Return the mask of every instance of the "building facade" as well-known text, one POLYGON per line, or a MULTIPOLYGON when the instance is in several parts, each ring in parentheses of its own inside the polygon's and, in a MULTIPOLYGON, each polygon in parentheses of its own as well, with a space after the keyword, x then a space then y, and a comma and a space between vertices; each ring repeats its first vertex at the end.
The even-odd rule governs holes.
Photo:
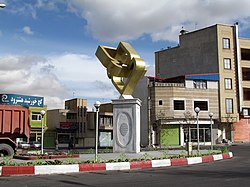
POLYGON ((148 77, 144 76, 143 78, 139 80, 138 84, 137 84, 133 93, 133 97, 135 98, 139 98, 141 100, 140 115, 140 143, 142 147, 145 147, 154 143, 152 139, 153 135, 151 134, 153 133, 152 129, 152 125, 150 125, 150 108, 151 110, 150 101, 150 95, 148 87, 149 87, 149 81, 148 77))
POLYGON ((188 75, 166 79, 159 79, 152 77, 149 78, 150 82, 149 81, 150 104, 150 124, 152 125, 154 133, 153 140, 154 138, 154 144, 163 146, 174 145, 183 145, 187 142, 197 143, 197 121, 199 124, 199 141, 201 145, 211 145, 211 140, 214 144, 221 140, 221 130, 217 123, 218 119, 218 74, 200 74, 198 75, 188 75), (194 110, 197 106, 201 109, 197 116, 194 110), (209 118, 209 113, 213 113, 212 119, 209 118), (213 133, 213 141, 211 138, 211 133, 213 133), (211 124, 213 124, 213 128, 211 130, 211 124))
MULTIPOLYGON (((46 116, 47 107, 45 106, 43 107, 29 107, 29 120, 31 129, 30 133, 30 137, 28 142, 41 142, 42 130, 42 125, 44 129, 44 133, 46 133, 47 127, 46 121, 47 115, 46 116), (45 115, 42 117, 40 112, 42 111, 40 110, 44 110, 45 111, 45 115)), ((48 143, 44 138, 44 145, 47 145, 48 143)))
POLYGON ((250 107, 250 81, 249 77, 250 67, 250 39, 240 39, 238 35, 238 25, 236 24, 232 26, 216 24, 216 25, 192 32, 181 31, 181 35, 179 37, 179 46, 155 52, 155 67, 156 77, 161 78, 166 78, 189 74, 219 73, 219 102, 218 100, 219 108, 218 114, 220 126, 223 126, 225 132, 222 139, 228 139, 232 141, 250 141, 250 132, 242 131, 242 126, 249 130, 250 124, 248 118, 250 115, 249 111, 250 107))
MULTIPOLYGON (((96 111, 87 111, 87 100, 78 98, 67 100, 65 102, 65 109, 60 109, 48 110, 47 114, 47 118, 48 130, 55 133, 54 142, 58 142, 59 148, 67 148, 72 140, 74 148, 91 148, 95 147, 96 119, 96 111)), ((113 126, 112 122, 112 107, 108 106, 112 104, 101 104, 98 119, 98 147, 107 147, 112 146, 113 126)))
POLYGON ((148 140, 148 144, 144 144, 144 146, 149 145, 167 146, 171 145, 184 145, 188 142, 192 142, 196 145, 198 141, 197 136, 198 132, 197 125, 197 118, 198 116, 199 130, 199 141, 201 145, 211 145, 222 141, 223 135, 223 129, 218 122, 219 114, 218 116, 219 76, 215 73, 208 74, 188 75, 169 78, 144 77, 139 84, 137 88, 147 89, 143 91, 138 89, 135 90, 134 95, 143 100, 141 108, 142 115, 141 116, 141 126, 143 137, 148 140), (197 116, 194 110, 197 106, 201 109, 197 116), (212 117, 208 116, 213 113, 212 117))

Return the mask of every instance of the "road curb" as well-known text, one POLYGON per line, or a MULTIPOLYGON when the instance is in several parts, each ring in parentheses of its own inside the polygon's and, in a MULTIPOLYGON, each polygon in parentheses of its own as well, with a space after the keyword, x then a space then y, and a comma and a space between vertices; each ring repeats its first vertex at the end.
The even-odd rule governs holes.
POLYGON ((131 162, 125 162, 103 163, 80 164, 64 165, 46 165, 24 166, 0 166, 0 176, 26 175, 37 175, 52 174, 73 173, 84 172, 103 171, 126 170, 134 169, 153 168, 161 167, 180 166, 198 164, 211 162, 225 159, 229 159, 233 157, 233 152, 228 153, 197 157, 181 158, 154 160, 139 161, 131 162))

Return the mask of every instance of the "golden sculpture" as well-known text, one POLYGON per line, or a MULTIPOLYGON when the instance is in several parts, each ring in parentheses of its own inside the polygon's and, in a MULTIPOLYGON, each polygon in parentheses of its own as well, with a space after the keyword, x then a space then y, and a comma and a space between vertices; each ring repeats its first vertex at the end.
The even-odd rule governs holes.
POLYGON ((105 46, 98 46, 96 53, 97 58, 98 58, 103 65, 103 66, 107 68, 107 73, 112 82, 120 94, 125 98, 130 98, 132 94, 136 85, 140 79, 144 76, 146 72, 145 67, 145 63, 144 61, 130 44, 125 42, 120 42, 117 48, 118 49, 114 48, 105 46))

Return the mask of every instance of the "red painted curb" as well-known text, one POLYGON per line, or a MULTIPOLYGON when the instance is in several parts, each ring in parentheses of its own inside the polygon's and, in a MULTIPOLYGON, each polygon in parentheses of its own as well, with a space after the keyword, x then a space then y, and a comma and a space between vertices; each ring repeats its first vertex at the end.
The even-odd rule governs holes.
POLYGON ((229 153, 224 153, 223 155, 222 153, 223 159, 226 159, 231 158, 229 153))
MULTIPOLYGON (((37 166, 1 166, 0 169, 0 176, 23 175, 35 175, 35 167, 37 166)), ((106 163, 93 163, 89 164, 78 164, 79 168, 79 172, 83 172, 100 171, 106 171, 106 163)), ((135 169, 152 168, 152 162, 153 161, 149 160, 147 161, 143 161, 129 162, 130 166, 130 169, 135 169)), ((176 158, 174 159, 170 159, 171 165, 172 166, 179 166, 188 165, 188 159, 186 158, 176 158)), ((208 156, 202 156, 202 163, 213 162, 214 160, 215 162, 213 154, 208 156)), ((226 153, 222 154, 222 159, 228 159, 233 157, 233 153, 226 153)))
POLYGON ((80 172, 89 171, 95 171, 106 170, 106 164, 104 163, 94 163, 92 164, 79 164, 79 170, 80 172))
POLYGON ((175 166, 188 165, 188 161, 187 158, 175 158, 177 159, 173 159, 169 160, 171 161, 171 166, 175 166))
POLYGON ((130 169, 143 168, 152 168, 152 164, 151 160, 149 161, 142 161, 130 162, 130 169))
POLYGON ((34 169, 36 167, 32 166, 2 166, 2 174, 1 176, 19 175, 31 175, 35 174, 34 169))
POLYGON ((202 156, 202 163, 213 162, 214 160, 214 159, 212 155, 207 155, 209 156, 202 156))

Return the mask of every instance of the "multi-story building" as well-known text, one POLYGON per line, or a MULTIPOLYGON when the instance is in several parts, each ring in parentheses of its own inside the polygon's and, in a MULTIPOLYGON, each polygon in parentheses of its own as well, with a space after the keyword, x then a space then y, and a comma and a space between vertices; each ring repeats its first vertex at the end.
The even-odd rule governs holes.
MULTIPOLYGON (((47 122, 49 131, 54 131, 56 135, 55 134, 54 143, 57 139, 59 147, 68 147, 70 141, 72 141, 75 148, 82 147, 86 148, 95 146, 96 112, 94 111, 87 111, 87 100, 83 99, 76 98, 67 100, 65 102, 65 109, 55 109, 47 111, 47 122)), ((100 147, 107 147, 111 145, 112 141, 112 132, 113 128, 112 121, 112 113, 107 105, 109 104, 102 104, 100 107, 99 116, 98 114, 99 120, 98 138, 100 147)))
POLYGON ((213 134, 213 143, 220 141, 220 131, 217 123, 218 119, 218 74, 202 74, 196 75, 192 75, 188 75, 165 79, 159 79, 152 77, 149 78, 150 110, 150 122, 155 132, 155 144, 162 145, 184 145, 184 143, 190 141, 195 144, 197 141, 197 116, 194 110, 197 107, 201 108, 198 114, 200 144, 209 145, 211 144, 211 133, 213 134), (210 112, 214 114, 212 119, 213 129, 211 132, 211 120, 209 116, 210 112))
POLYGON ((139 87, 142 87, 147 90, 142 92, 136 89, 134 95, 143 100, 141 108, 142 113, 141 118, 141 127, 143 136, 149 139, 148 145, 149 144, 165 146, 170 145, 183 145, 190 140, 193 144, 197 144, 197 117, 198 117, 199 131, 199 143, 202 145, 211 145, 211 140, 214 144, 222 140, 222 130, 218 123, 218 93, 219 95, 218 82, 219 78, 218 74, 210 73, 212 74, 185 75, 172 78, 166 78, 146 77, 139 83, 139 87), (196 107, 200 107, 200 111, 197 116, 194 110, 196 107), (209 114, 213 114, 212 118, 210 118, 209 114))
MULTIPOLYGON (((43 122, 44 133, 45 133, 47 129, 46 121, 47 115, 45 114, 42 118, 41 114, 41 110, 44 110, 46 113, 47 108, 46 106, 42 107, 29 107, 29 120, 31 129, 30 133, 30 137, 29 142, 41 142, 42 130, 42 124, 43 122)), ((44 138, 44 145, 47 145, 48 143, 44 138)))
POLYGON ((182 30, 179 39, 179 46, 155 52, 155 72, 157 78, 167 78, 190 74, 219 73, 219 82, 218 86, 219 92, 219 96, 218 107, 219 105, 218 117, 220 125, 224 128, 223 138, 233 141, 250 141, 250 120, 247 118, 250 117, 250 45, 250 39, 240 39, 238 35, 238 24, 231 26, 218 24, 197 31, 189 32, 182 30), (228 126, 230 132, 226 131, 228 126))
POLYGON ((76 99, 66 100, 65 103, 65 109, 58 109, 48 110, 47 113, 47 119, 48 129, 51 131, 55 131, 56 133, 54 143, 57 139, 60 147, 68 147, 69 142, 72 141, 76 147, 79 145, 84 145, 84 141, 83 139, 85 136, 86 131, 87 113, 87 101, 88 100, 75 98, 76 99))
POLYGON ((143 78, 139 80, 138 84, 137 84, 133 93, 133 97, 135 98, 139 98, 141 100, 140 115, 140 143, 142 147, 146 147, 147 146, 155 143, 152 138, 153 136, 154 138, 154 132, 151 127, 153 126, 150 123, 150 112, 151 108, 150 103, 150 95, 148 87, 149 85, 149 81, 148 77, 144 76, 143 78))
POLYGON ((100 147, 112 147, 113 145, 113 105, 110 103, 104 103, 106 104, 101 104, 99 114, 99 143, 100 147))

